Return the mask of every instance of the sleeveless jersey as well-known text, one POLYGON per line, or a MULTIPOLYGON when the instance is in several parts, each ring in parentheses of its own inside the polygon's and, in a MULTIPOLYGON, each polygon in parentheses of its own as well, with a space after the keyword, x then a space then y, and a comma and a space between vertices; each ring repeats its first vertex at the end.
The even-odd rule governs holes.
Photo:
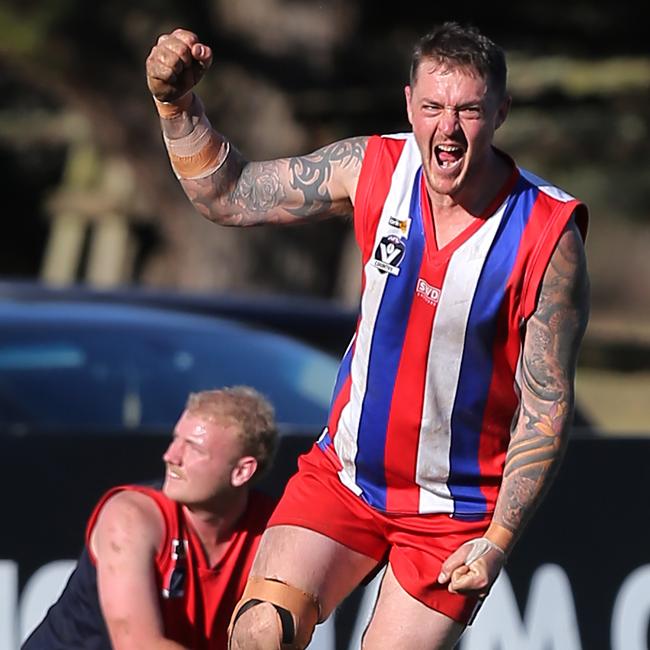
POLYGON ((157 490, 140 486, 120 486, 104 494, 91 516, 86 530, 86 545, 78 564, 60 598, 25 644, 22 650, 108 650, 112 648, 98 601, 95 562, 89 543, 90 536, 102 507, 109 498, 121 490, 133 490, 145 494, 154 500, 163 516, 165 527, 164 537, 155 558, 155 573, 165 636, 193 650, 225 650, 227 646, 227 628, 232 611, 242 594, 259 541, 275 505, 273 500, 258 492, 251 492, 247 508, 231 535, 226 552, 216 566, 208 567, 197 536, 187 523, 181 506, 157 490))
POLYGON ((333 394, 328 424, 317 444, 326 453, 337 457, 340 481, 375 509, 395 513, 446 513, 459 518, 481 517, 494 511, 514 417, 519 405, 519 365, 526 321, 534 311, 543 276, 555 247, 573 213, 584 237, 588 211, 582 203, 529 172, 512 165, 512 176, 485 213, 445 246, 438 250, 419 150, 412 134, 369 138, 356 193, 354 227, 363 262, 361 306, 357 329, 341 363, 333 394))

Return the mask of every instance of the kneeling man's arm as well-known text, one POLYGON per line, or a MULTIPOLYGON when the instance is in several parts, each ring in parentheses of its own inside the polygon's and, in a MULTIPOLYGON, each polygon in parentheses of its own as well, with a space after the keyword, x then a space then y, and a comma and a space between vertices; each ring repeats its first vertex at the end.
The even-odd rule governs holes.
POLYGON ((164 637, 164 631, 157 591, 154 567, 156 554, 163 538, 164 526, 162 516, 153 500, 144 494, 133 492, 119 492, 103 506, 91 536, 91 547, 96 559, 98 595, 103 614, 114 650, 183 650, 183 646, 164 637))

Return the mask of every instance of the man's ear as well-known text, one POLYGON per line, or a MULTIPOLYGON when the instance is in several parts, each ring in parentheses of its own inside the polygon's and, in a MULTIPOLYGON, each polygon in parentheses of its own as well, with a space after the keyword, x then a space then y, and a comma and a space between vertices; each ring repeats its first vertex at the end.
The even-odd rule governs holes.
POLYGON ((244 456, 238 460, 231 473, 231 485, 234 487, 241 487, 251 480, 257 469, 258 464, 255 458, 251 456, 244 456))
POLYGON ((411 125, 413 124, 412 115, 411 101, 412 97, 412 89, 410 85, 406 85, 404 88, 404 91, 406 103, 406 109, 409 122, 411 125))
POLYGON ((495 126, 496 131, 505 121, 509 113, 510 107, 511 107, 512 99, 510 95, 507 95, 502 101, 497 113, 496 121, 495 126))

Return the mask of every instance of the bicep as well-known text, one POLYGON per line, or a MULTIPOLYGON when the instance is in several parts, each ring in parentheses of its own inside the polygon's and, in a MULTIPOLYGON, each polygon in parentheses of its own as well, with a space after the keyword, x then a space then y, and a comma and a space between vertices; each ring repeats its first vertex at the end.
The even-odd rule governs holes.
POLYGON ((326 146, 308 155, 263 162, 250 162, 244 165, 240 175, 229 196, 229 201, 234 210, 229 221, 230 225, 252 225, 262 223, 295 223, 351 214, 357 182, 366 148, 367 138, 359 137, 340 141, 326 146))
POLYGON ((163 627, 158 602, 154 568, 156 545, 162 534, 162 519, 153 502, 147 496, 120 493, 105 505, 100 514, 93 535, 93 547, 96 555, 97 583, 100 605, 115 650, 128 650, 144 647, 154 639, 163 636, 163 627), (150 503, 142 502, 146 498, 150 503))
POLYGON ((563 233, 553 254, 543 279, 535 311, 527 322, 523 350, 521 384, 523 413, 543 427, 542 422, 557 434, 573 408, 573 385, 578 351, 586 327, 589 311, 589 287, 583 243, 575 224, 572 220, 563 233))

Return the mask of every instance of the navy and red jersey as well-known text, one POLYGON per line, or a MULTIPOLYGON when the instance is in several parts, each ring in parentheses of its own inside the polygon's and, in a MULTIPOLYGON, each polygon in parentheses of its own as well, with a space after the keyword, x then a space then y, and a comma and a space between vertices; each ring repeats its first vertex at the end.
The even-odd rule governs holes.
POLYGON ((521 352, 527 319, 534 312, 543 276, 559 240, 573 214, 584 237, 588 211, 580 201, 516 165, 499 151, 512 167, 511 175, 484 214, 445 246, 438 248, 418 147, 412 134, 369 138, 356 193, 354 227, 363 262, 362 293, 358 328, 342 361, 334 391, 327 428, 317 443, 325 453, 334 454, 340 464, 339 480, 370 505, 382 511, 400 513, 442 513, 471 518, 492 513, 496 501, 515 414, 519 408, 521 352))
POLYGON ((90 536, 102 507, 110 497, 122 490, 133 490, 147 495, 155 501, 164 519, 165 533, 155 557, 155 574, 165 636, 193 650, 225 650, 227 646, 227 628, 232 611, 242 594, 259 541, 276 502, 260 492, 251 492, 246 510, 232 531, 225 553, 215 566, 208 566, 198 538, 186 519, 182 507, 155 489, 132 485, 117 487, 106 493, 98 503, 89 520, 86 533, 86 547, 61 597, 49 611, 44 620, 24 645, 22 650, 50 650, 77 649, 108 650, 112 647, 98 601, 95 562, 89 543, 90 536))

